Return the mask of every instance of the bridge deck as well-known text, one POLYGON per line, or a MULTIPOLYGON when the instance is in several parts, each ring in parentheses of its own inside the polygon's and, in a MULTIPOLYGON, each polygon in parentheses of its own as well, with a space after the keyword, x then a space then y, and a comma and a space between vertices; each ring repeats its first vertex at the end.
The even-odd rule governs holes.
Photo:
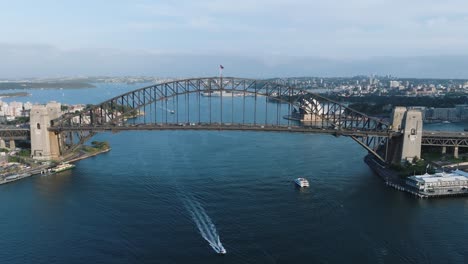
POLYGON ((393 132, 388 132, 357 130, 342 130, 312 127, 302 126, 285 126, 263 125, 216 124, 207 124, 182 123, 178 124, 141 124, 117 126, 86 126, 68 127, 62 128, 58 127, 48 128, 52 131, 82 131, 84 130, 96 132, 109 131, 116 132, 134 130, 210 130, 215 131, 219 130, 236 131, 259 131, 282 132, 313 133, 328 134, 337 135, 362 137, 373 136, 379 136, 383 137, 400 135, 399 133, 393 132))
MULTIPOLYGON (((243 131, 261 131, 284 132, 315 133, 338 135, 363 137, 368 136, 395 136, 400 134, 393 132, 384 132, 357 130, 349 131, 332 129, 301 126, 291 126, 257 125, 220 124, 203 124, 183 123, 177 124, 129 124, 121 126, 86 126, 68 127, 64 128, 56 127, 49 128, 50 131, 81 131, 85 130, 97 132, 104 131, 110 131, 115 132, 133 130, 220 130, 243 131)), ((453 146, 468 147, 468 132, 432 131, 423 131, 422 135, 423 145, 434 146, 453 146)), ((7 139, 29 139, 30 130, 26 128, 5 128, 0 130, 0 138, 7 139)))
POLYGON ((17 140, 25 140, 30 138, 30 129, 26 128, 1 128, 0 131, 0 138, 6 140, 12 140, 10 139, 17 140))
POLYGON ((468 147, 468 132, 460 132, 438 131, 424 131, 422 137, 422 145, 429 146, 443 146, 452 147, 456 146, 461 147, 468 147))

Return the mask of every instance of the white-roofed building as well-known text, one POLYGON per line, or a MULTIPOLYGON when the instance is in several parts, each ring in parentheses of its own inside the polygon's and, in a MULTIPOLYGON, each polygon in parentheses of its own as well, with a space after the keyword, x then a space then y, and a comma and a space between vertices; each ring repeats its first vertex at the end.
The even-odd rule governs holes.
POLYGON ((449 173, 444 173, 446 172, 431 174, 418 175, 407 177, 406 184, 420 192, 430 195, 440 195, 463 194, 468 194, 468 173, 460 170, 456 170, 449 173))

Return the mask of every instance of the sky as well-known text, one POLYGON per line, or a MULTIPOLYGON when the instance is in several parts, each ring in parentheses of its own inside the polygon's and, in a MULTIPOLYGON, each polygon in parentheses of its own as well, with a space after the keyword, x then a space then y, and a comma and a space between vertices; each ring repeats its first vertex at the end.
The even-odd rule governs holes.
POLYGON ((0 78, 119 75, 146 75, 166 77, 215 76, 221 63, 225 68, 225 75, 242 77, 329 76, 343 76, 379 74, 407 77, 458 78, 468 78, 468 0, 458 0, 244 0, 227 1, 219 0, 180 0, 174 1, 124 0, 82 0, 78 1, 30 0, 0 0, 0 78))

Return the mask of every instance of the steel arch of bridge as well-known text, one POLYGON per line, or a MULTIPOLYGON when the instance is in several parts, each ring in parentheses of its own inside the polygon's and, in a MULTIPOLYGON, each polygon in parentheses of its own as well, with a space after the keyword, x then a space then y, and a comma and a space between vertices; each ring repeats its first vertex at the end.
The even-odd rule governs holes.
POLYGON ((48 129, 61 135, 61 152, 65 153, 82 144, 97 132, 102 131, 114 131, 147 129, 156 130, 172 129, 227 130, 280 131, 297 132, 316 132, 349 136, 359 143, 382 161, 386 160, 386 151, 382 150, 396 133, 390 131, 388 123, 354 110, 342 104, 319 95, 302 90, 276 80, 261 80, 227 77, 212 77, 177 80, 153 85, 128 92, 73 114, 65 114, 60 118, 52 121, 52 126, 48 129), (154 115, 158 116, 156 105, 166 107, 165 111, 160 110, 161 118, 153 121, 143 118, 142 122, 129 126, 123 121, 142 112, 145 117, 148 110, 154 109, 154 115), (167 110, 168 100, 172 100, 178 110, 180 104, 185 104, 185 109, 189 109, 191 105, 197 105, 195 112, 191 114, 193 110, 187 110, 184 117, 179 120, 179 110, 175 114, 175 121, 170 122, 169 114, 167 110), (208 95, 209 120, 201 121, 201 95, 208 95), (241 97, 242 107, 242 121, 234 121, 234 97, 241 97), (223 99, 227 103, 231 99, 232 111, 232 118, 223 118, 223 99), (307 112, 311 117, 309 122, 301 123, 289 120, 297 118, 307 112), (246 98, 251 97, 254 105, 252 113, 246 113, 246 98), (259 105, 264 108, 265 118, 263 122, 258 119, 259 105), (281 107, 286 107, 288 115, 294 112, 284 123, 281 107), (276 119, 268 121, 268 111, 276 111, 276 119), (277 102, 275 110, 268 103, 269 99, 277 102), (214 109, 213 101, 220 103, 219 109, 214 109), (217 112, 220 118, 212 118, 213 111, 217 112), (220 93, 220 97, 212 97, 216 93, 220 93), (306 106, 304 102, 312 103, 306 106), (264 100, 265 105, 259 104, 264 100))

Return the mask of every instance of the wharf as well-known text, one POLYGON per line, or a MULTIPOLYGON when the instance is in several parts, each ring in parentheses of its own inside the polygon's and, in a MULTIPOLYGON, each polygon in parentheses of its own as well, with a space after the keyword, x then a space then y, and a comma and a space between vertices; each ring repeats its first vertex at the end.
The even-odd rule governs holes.
POLYGON ((5 179, 9 176, 6 176, 0 177, 0 185, 9 183, 17 181, 31 176, 36 175, 41 173, 41 171, 45 170, 51 167, 50 165, 41 165, 37 167, 20 171, 19 171, 14 175, 17 175, 17 177, 9 179, 5 179))
POLYGON ((407 187, 404 180, 400 178, 400 176, 394 171, 388 168, 387 166, 383 165, 372 157, 369 153, 364 159, 365 163, 380 177, 384 180, 386 185, 400 191, 406 192, 410 194, 414 195, 420 198, 428 198, 428 196, 419 193, 414 191, 407 187))
POLYGON ((397 173, 386 166, 381 164, 376 160, 369 154, 363 159, 366 163, 376 174, 384 180, 386 185, 400 191, 408 193, 420 198, 436 198, 443 197, 464 196, 468 195, 468 191, 464 192, 442 193, 434 193, 422 192, 411 187, 407 185, 405 179, 402 179, 397 173))

